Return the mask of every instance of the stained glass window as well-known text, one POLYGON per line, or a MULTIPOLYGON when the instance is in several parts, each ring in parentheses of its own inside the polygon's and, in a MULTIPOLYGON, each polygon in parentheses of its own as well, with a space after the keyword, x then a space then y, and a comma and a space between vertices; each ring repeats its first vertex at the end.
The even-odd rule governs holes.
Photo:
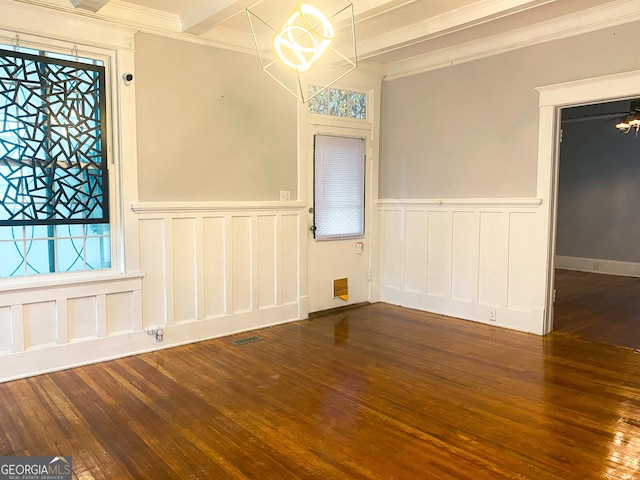
POLYGON ((106 108, 105 89, 105 69, 98 61, 91 64, 48 55, 44 52, 34 53, 0 49, 0 259, 0 277, 109 268, 111 264, 110 252, 108 180, 105 119, 106 108))
POLYGON ((315 114, 357 119, 366 119, 366 111, 367 95, 364 93, 332 88, 321 90, 321 87, 311 85, 309 88, 309 95, 311 98, 308 103, 308 111, 315 114))

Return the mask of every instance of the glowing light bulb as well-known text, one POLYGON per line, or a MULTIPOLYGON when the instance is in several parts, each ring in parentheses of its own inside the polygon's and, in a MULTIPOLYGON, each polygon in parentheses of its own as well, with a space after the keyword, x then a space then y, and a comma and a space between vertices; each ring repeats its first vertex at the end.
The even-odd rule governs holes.
POLYGON ((308 71, 332 43, 335 34, 333 27, 323 13, 311 5, 307 4, 299 4, 291 14, 273 40, 273 44, 279 58, 284 64, 298 72, 302 73, 308 71))
POLYGON ((630 130, 631 126, 626 120, 622 119, 617 125, 616 123, 616 127, 619 131, 623 131, 626 132, 630 130))

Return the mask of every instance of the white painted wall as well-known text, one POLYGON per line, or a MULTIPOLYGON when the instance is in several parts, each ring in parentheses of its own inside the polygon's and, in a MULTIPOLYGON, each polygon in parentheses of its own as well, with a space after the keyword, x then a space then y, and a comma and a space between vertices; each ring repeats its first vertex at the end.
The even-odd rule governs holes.
POLYGON ((380 173, 380 198, 515 198, 536 196, 538 159, 539 115, 537 87, 639 69, 640 58, 634 45, 640 22, 629 24, 525 48, 483 59, 383 82, 380 173))
POLYGON ((138 142, 139 198, 143 201, 277 201, 281 190, 291 191, 291 198, 297 198, 297 100, 262 71, 257 58, 249 55, 138 32, 135 38, 136 77, 135 81, 138 142))
MULTIPOLYGON (((563 83, 640 69, 640 59, 630 45, 639 25, 634 23, 520 49, 488 58, 383 82, 380 173, 381 247, 381 300, 487 323, 489 309, 496 308, 496 324, 528 332, 547 333, 550 327, 549 316, 550 267, 553 263, 555 154, 557 107, 601 100, 617 95, 603 83, 571 85, 569 96, 564 96, 563 83), (454 203, 472 202, 468 210, 454 210, 441 217, 449 209, 420 208, 417 212, 387 211, 389 201, 431 205, 442 200, 445 207, 452 198, 454 203), (540 200, 540 206, 521 212, 510 205, 508 198, 540 200), (494 199, 505 199, 506 204, 497 209, 476 208, 472 205, 492 204, 494 199), (545 85, 555 85, 546 89, 537 89, 545 85), (405 254, 416 258, 404 260, 405 254)), ((620 95, 629 95, 628 87, 620 95)))

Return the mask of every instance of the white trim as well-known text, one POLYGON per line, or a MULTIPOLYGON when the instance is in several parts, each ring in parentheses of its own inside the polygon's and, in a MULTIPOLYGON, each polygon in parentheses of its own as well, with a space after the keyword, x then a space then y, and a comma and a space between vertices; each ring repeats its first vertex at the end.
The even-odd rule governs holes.
POLYGON ((394 30, 389 31, 372 38, 359 42, 358 49, 361 57, 365 58, 392 50, 397 49, 399 45, 410 45, 464 30, 505 17, 513 15, 554 1, 556 0, 547 0, 541 3, 530 0, 480 0, 470 4, 439 14, 394 30))
POLYGON ((640 20, 640 0, 620 0, 553 19, 492 36, 437 50, 429 53, 393 63, 388 66, 385 80, 390 80, 476 60, 555 40, 567 38, 602 29, 634 22, 640 20))
POLYGON ((640 277, 640 262, 631 262, 591 258, 564 256, 556 255, 555 260, 555 268, 584 272, 635 277, 640 277))
POLYGON ((83 283, 50 285, 45 286, 35 285, 31 288, 28 286, 0 292, 0 307, 6 307, 31 304, 70 298, 103 296, 118 293, 141 292, 143 275, 125 275, 118 277, 103 278, 92 281, 87 281, 83 283))
POLYGON ((406 201, 390 200, 379 202, 380 282, 380 299, 386 302, 527 332, 542 334, 545 302, 534 296, 535 237, 540 215, 545 213, 538 198, 490 199, 458 199, 448 204, 440 204, 438 199, 418 199, 406 201))
POLYGON ((37 38, 46 39, 46 43, 41 44, 48 47, 55 42, 81 42, 94 47, 105 48, 134 49, 134 43, 133 36, 137 29, 87 17, 70 8, 66 14, 47 6, 47 8, 9 0, 0 0, 0 8, 2 12, 0 19, 0 36, 2 41, 11 43, 16 32, 20 35, 20 43, 24 41, 28 35, 33 36, 32 43, 37 43, 37 38))
MULTIPOLYGON (((0 28, 6 27, 10 31, 19 25, 24 32, 34 32, 31 20, 33 14, 45 14, 52 19, 37 27, 41 32, 53 30, 62 25, 66 31, 82 31, 82 38, 105 38, 105 32, 96 33, 96 29, 111 29, 111 33, 106 33, 107 43, 125 48, 134 48, 127 36, 138 31, 197 44, 226 49, 256 56, 254 41, 250 34, 219 26, 199 36, 182 32, 182 23, 178 15, 133 5, 119 0, 112 0, 97 12, 73 8, 69 0, 0 0, 3 13, 0 23, 0 28), (118 41, 114 35, 116 30, 127 33, 118 41)), ((640 20, 640 0, 617 0, 609 3, 496 35, 441 49, 389 64, 386 69, 385 81, 475 60, 554 40, 567 38, 602 29, 640 20)), ((466 7, 429 19, 425 26, 420 22, 420 28, 431 36, 444 34, 477 24, 485 22, 483 15, 489 15, 490 20, 504 16, 495 6, 496 2, 478 1, 466 7), (489 14, 494 11, 498 12, 493 17, 489 14)), ((415 37, 416 24, 359 43, 361 60, 358 69, 369 68, 364 60, 368 52, 380 53, 398 48, 395 43, 405 38, 404 44, 421 41, 415 37)), ((526 9, 530 8, 522 0, 500 0, 526 9)), ((382 66, 369 62, 370 67, 379 70, 382 66)), ((59 38, 69 39, 64 32, 59 38)))
MULTIPOLYGON (((222 26, 201 36, 197 36, 182 32, 182 26, 179 16, 156 10, 138 6, 120 0, 112 0, 96 13, 86 10, 74 9, 68 0, 24 0, 20 2, 9 0, 0 0, 0 7, 3 11, 3 16, 0 20, 0 28, 6 25, 9 30, 16 25, 24 24, 23 30, 30 31, 29 21, 34 14, 45 14, 52 19, 48 22, 54 30, 57 25, 68 24, 68 31, 78 30, 78 26, 89 35, 102 39, 103 35, 97 35, 96 29, 107 28, 131 33, 142 32, 202 45, 216 47, 248 54, 256 55, 253 37, 248 33, 242 33, 222 26)), ((120 46, 125 48, 126 38, 120 46)), ((127 47, 133 49, 133 42, 127 47)), ((67 38, 63 33, 60 38, 67 38)))
POLYGON ((553 327, 553 306, 551 293, 554 282, 553 273, 555 265, 555 241, 558 162, 558 139, 560 109, 564 107, 610 100, 640 96, 640 70, 546 86, 538 87, 540 111, 539 115, 537 196, 543 200, 543 207, 540 212, 536 233, 535 248, 533 253, 535 257, 534 286, 534 303, 542 301, 546 304, 543 333, 549 333, 553 327))
MULTIPOLYGON (((42 282, 64 286, 67 281, 72 285, 76 284, 76 279, 95 274, 97 279, 112 275, 115 279, 123 272, 139 272, 137 217, 123 209, 122 205, 134 202, 137 198, 137 177, 135 107, 135 89, 123 86, 122 72, 134 72, 134 31, 79 16, 62 15, 54 10, 0 0, 3 15, 0 21, 0 41, 11 44, 15 35, 19 35, 20 46, 70 54, 77 48, 80 56, 99 59, 103 62, 106 73, 108 138, 107 146, 110 191, 112 266, 107 272, 92 271, 81 274, 55 274, 57 278, 49 277, 42 282)), ((0 280, 0 291, 7 285, 9 289, 28 283, 40 284, 40 280, 30 276, 24 280, 8 279, 0 280)))
POLYGON ((543 199, 537 198, 444 198, 440 199, 384 199, 378 200, 378 206, 382 208, 391 207, 397 207, 428 206, 435 205, 449 207, 459 207, 490 208, 494 207, 507 208, 538 208, 541 204, 543 199))
POLYGON ((252 211, 276 210, 278 211, 287 210, 300 210, 305 208, 306 204, 298 201, 290 202, 269 201, 255 202, 251 202, 241 201, 237 202, 223 201, 217 201, 213 202, 142 202, 131 205, 131 210, 137 214, 190 213, 215 212, 252 211))
MULTIPOLYGON (((137 273, 119 274, 109 270, 104 272, 96 271, 91 271, 79 273, 58 273, 3 279, 0 283, 0 305, 3 305, 2 295, 9 293, 14 294, 21 292, 31 292, 35 290, 39 290, 57 288, 70 288, 81 287, 86 288, 96 284, 108 284, 126 282, 133 280, 140 280, 144 277, 144 273, 137 273)), ((10 302, 16 303, 13 297, 10 302)))
POLYGON ((297 320, 298 306, 296 303, 245 313, 207 319, 202 321, 162 327, 164 331, 164 342, 155 344, 155 337, 147 335, 145 331, 127 332, 117 335, 61 345, 52 348, 37 348, 12 354, 0 354, 0 382, 3 382, 129 356, 244 332, 260 328, 286 323, 297 320))
POLYGON ((497 327, 509 329, 539 335, 543 334, 539 328, 544 311, 537 308, 532 308, 526 312, 501 306, 483 304, 452 298, 439 297, 422 293, 396 289, 381 286, 381 296, 385 302, 450 317, 458 318, 497 327), (496 320, 489 320, 491 310, 495 313, 496 320))
POLYGON ((536 89, 539 93, 539 107, 545 107, 570 106, 607 101, 613 98, 637 96, 639 91, 638 84, 640 77, 640 70, 634 70, 615 74, 538 87, 536 89))

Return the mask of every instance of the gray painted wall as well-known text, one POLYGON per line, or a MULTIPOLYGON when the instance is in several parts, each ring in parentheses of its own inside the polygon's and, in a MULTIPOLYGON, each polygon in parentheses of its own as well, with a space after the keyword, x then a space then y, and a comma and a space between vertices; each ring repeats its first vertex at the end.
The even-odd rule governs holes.
POLYGON ((560 151, 556 249, 558 255, 599 259, 640 262, 640 140, 634 133, 622 134, 615 129, 615 121, 599 120, 563 124, 563 140, 560 151))
POLYGON ((640 69, 640 61, 635 40, 640 24, 634 23, 526 48, 476 61, 412 76, 383 82, 381 116, 380 198, 458 198, 534 197, 536 193, 538 126, 538 93, 536 87, 568 81, 640 69))
POLYGON ((141 201, 248 201, 279 200, 279 190, 290 190, 292 200, 297 195, 297 153, 296 100, 261 70, 256 57, 146 34, 137 34, 135 40, 135 56, 136 68, 134 85, 136 89, 139 195, 141 201))

